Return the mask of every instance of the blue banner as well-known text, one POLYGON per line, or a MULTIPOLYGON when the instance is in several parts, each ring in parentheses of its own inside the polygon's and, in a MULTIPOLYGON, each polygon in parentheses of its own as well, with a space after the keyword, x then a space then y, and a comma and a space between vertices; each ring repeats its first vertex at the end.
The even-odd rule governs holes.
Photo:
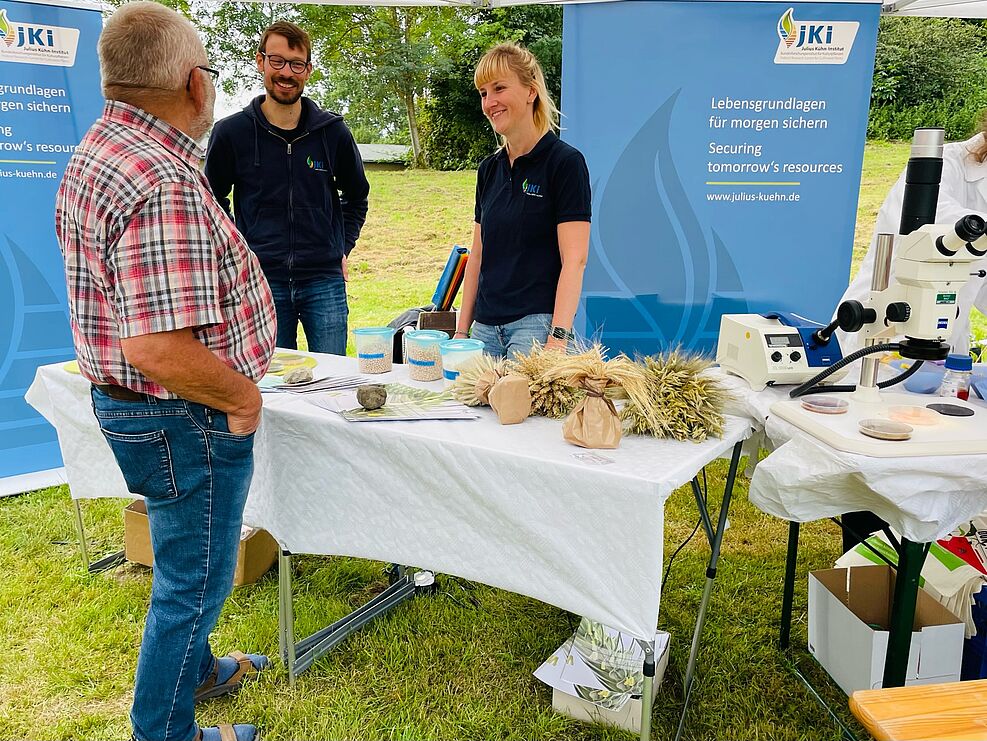
POLYGON ((698 351, 714 350, 721 314, 786 310, 824 321, 830 318, 848 280, 880 6, 874 3, 642 2, 566 5, 563 48, 563 138, 585 154, 593 188, 593 226, 577 329, 600 340, 613 351, 652 353, 678 345, 698 351))
POLYGON ((0 202, 3 206, 0 222, 0 479, 60 467, 62 463, 55 431, 22 399, 39 365, 74 358, 62 262, 54 230, 54 201, 63 171, 76 145, 102 110, 96 43, 102 26, 101 13, 93 8, 0 0, 0 202))

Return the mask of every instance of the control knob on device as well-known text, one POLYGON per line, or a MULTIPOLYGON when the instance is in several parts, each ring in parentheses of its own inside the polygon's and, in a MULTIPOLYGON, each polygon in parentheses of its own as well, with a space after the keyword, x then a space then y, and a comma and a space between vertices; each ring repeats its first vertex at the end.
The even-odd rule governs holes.
POLYGON ((909 320, 911 313, 909 304, 905 302, 894 302, 887 305, 886 315, 887 319, 892 322, 905 322, 909 320))

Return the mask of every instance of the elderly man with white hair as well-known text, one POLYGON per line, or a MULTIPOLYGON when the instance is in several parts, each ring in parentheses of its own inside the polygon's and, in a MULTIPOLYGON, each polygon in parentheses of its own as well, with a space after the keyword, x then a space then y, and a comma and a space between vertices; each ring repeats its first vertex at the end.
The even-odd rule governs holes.
POLYGON ((216 659, 207 641, 232 586, 244 505, 253 470, 253 439, 261 418, 261 398, 256 382, 265 373, 274 349, 276 322, 271 292, 255 257, 213 195, 199 168, 203 153, 197 142, 212 125, 215 88, 203 45, 187 19, 154 2, 134 2, 121 7, 108 19, 98 45, 106 106, 69 162, 56 200, 56 229, 64 260, 74 341, 80 369, 91 382, 94 413, 131 492, 145 497, 154 558, 151 598, 137 667, 131 721, 136 741, 254 741, 258 730, 249 724, 201 728, 195 723, 194 703, 235 690, 267 664, 267 657, 237 653, 216 659))

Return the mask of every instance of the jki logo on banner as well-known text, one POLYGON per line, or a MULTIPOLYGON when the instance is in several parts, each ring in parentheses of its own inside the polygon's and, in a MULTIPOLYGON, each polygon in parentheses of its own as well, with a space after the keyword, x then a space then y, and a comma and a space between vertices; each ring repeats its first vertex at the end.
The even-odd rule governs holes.
POLYGON ((819 20, 803 21, 795 19, 793 8, 789 8, 781 17, 777 24, 779 42, 774 61, 777 64, 843 64, 847 61, 857 33, 859 23, 854 21, 831 21, 819 20))
POLYGON ((42 25, 17 21, 9 18, 7 9, 0 7, 0 61, 69 67, 74 66, 80 30, 76 28, 42 25))

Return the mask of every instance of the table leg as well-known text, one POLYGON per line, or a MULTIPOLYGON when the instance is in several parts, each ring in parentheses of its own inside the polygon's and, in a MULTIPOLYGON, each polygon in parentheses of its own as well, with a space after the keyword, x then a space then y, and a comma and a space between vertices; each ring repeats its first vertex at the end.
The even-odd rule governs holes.
POLYGON ((288 551, 280 550, 279 558, 279 642, 283 660, 287 667, 289 678, 289 686, 294 687, 296 679, 295 664, 296 652, 294 636, 293 605, 293 600, 291 580, 291 555, 288 551))
POLYGON ((90 560, 88 552, 88 547, 82 514, 80 503, 78 499, 72 499, 75 512, 75 517, 77 533, 79 540, 80 552, 82 559, 84 569, 88 571, 90 566, 90 560))
POLYGON ((928 544, 914 542, 902 537, 892 608, 888 643, 883 680, 883 688, 904 686, 906 675, 921 571, 928 549, 928 544))
POLYGON ((788 545, 782 607, 779 643, 781 649, 787 649, 790 643, 790 636, 797 561, 798 542, 800 527, 800 523, 794 521, 789 523, 788 545))
MULTIPOLYGON (((706 572, 706 580, 695 627, 684 682, 684 704, 675 741, 681 738, 689 705, 703 627, 715 577, 730 504, 742 450, 742 443, 738 443, 734 446, 718 517, 717 526, 710 543, 711 553, 706 572)), ((700 510, 706 503, 700 502, 700 510)))
POLYGON ((654 683, 656 668, 654 657, 654 642, 650 641, 644 646, 645 656, 643 667, 642 709, 640 741, 650 741, 651 729, 651 721, 653 709, 654 683))
POLYGON ((76 528, 79 540, 80 552, 84 568, 88 573, 93 574, 107 570, 125 561, 125 550, 120 550, 105 556, 95 562, 91 562, 88 547, 81 507, 80 500, 72 499, 75 511, 76 528))

